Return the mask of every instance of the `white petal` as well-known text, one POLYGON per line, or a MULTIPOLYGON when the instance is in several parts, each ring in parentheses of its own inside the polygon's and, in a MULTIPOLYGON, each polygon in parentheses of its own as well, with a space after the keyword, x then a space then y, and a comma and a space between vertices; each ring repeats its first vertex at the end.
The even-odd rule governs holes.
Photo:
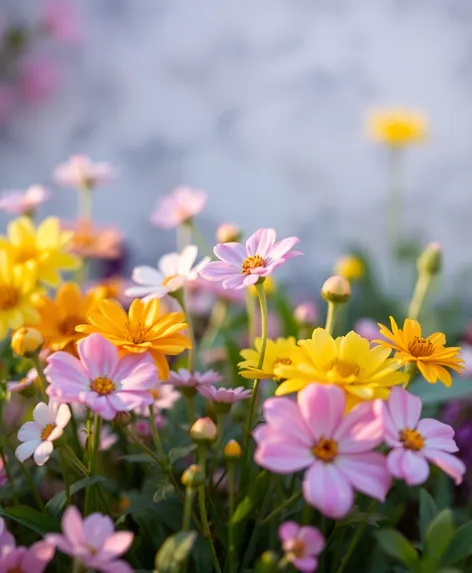
POLYGON ((168 290, 167 288, 159 286, 138 286, 134 287, 131 287, 125 290, 125 296, 133 298, 142 298, 147 297, 156 298, 160 298, 166 294, 167 294, 168 290))
POLYGON ((56 418, 56 422, 55 422, 58 427, 63 428, 67 425, 70 420, 71 416, 71 412, 67 404, 61 404, 57 412, 56 418))
POLYGON ((138 266, 133 269, 132 276, 132 280, 139 285, 160 286, 164 278, 158 270, 152 267, 148 266, 138 266))
POLYGON ((190 271, 195 262, 198 255, 198 247, 195 245, 187 245, 181 252, 177 267, 177 274, 180 274, 186 276, 190 271))
POLYGON ((40 440, 40 435, 43 428, 35 422, 29 421, 24 424, 18 431, 18 441, 25 442, 33 440, 40 440))
POLYGON ((25 442, 16 448, 15 454, 16 458, 21 462, 23 462, 31 456, 39 445, 41 444, 41 440, 34 440, 25 442))
POLYGON ((49 459, 53 450, 53 445, 51 441, 43 441, 36 449, 34 453, 34 460, 37 465, 40 466, 44 465, 49 459))
POLYGON ((48 424, 55 423, 55 415, 53 409, 43 402, 39 402, 36 406, 33 411, 33 417, 34 421, 38 423, 39 425, 44 426, 48 424))
POLYGON ((180 257, 179 254, 174 252, 175 253, 170 253, 165 255, 160 259, 158 263, 158 267, 161 273, 166 277, 172 276, 178 274, 178 269, 180 257))

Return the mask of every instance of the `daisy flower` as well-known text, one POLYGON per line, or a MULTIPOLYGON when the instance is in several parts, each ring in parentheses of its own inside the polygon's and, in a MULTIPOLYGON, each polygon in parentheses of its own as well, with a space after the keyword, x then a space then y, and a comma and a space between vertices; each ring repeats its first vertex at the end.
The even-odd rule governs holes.
POLYGON ((171 384, 178 388, 196 388, 202 385, 210 385, 221 381, 222 377, 218 372, 211 370, 204 372, 189 372, 187 369, 181 368, 176 372, 171 371, 165 384, 171 384))
POLYGON ((70 420, 71 414, 69 407, 65 404, 60 405, 53 402, 45 403, 41 402, 36 405, 33 411, 33 421, 27 422, 18 430, 18 440, 23 443, 18 446, 15 452, 17 458, 21 463, 33 455, 35 463, 39 466, 44 465, 49 459, 53 451, 53 442, 63 435, 63 430, 70 420))
POLYGON ((165 229, 170 229, 175 228, 182 224, 186 223, 203 210, 207 200, 207 195, 205 192, 196 190, 188 187, 178 187, 169 194, 159 199, 151 216, 151 222, 158 227, 165 229))
POLYGON ((239 243, 219 243, 214 248, 214 253, 221 260, 207 263, 200 271, 200 275, 206 280, 220 282, 225 289, 241 289, 255 284, 259 279, 268 276, 279 266, 285 263, 289 259, 301 255, 300 251, 292 251, 293 246, 301 240, 296 237, 289 237, 276 243, 276 231, 270 228, 257 230, 246 242, 245 246, 239 243))
POLYGON ((108 182, 117 175, 111 165, 105 162, 95 163, 88 157, 83 155, 73 155, 67 162, 56 167, 53 176, 55 182, 61 185, 78 189, 93 189, 97 186, 108 182))
POLYGON ((28 215, 34 213, 38 207, 49 199, 50 193, 43 187, 39 185, 34 185, 23 191, 17 190, 4 192, 0 197, 0 211, 20 215, 28 215))
POLYGON ((258 368, 259 359, 262 345, 262 338, 256 338, 255 343, 255 349, 244 349, 240 353, 244 360, 238 364, 241 376, 250 379, 273 379, 278 381, 279 377, 274 373, 274 369, 280 364, 291 365, 295 359, 295 355, 303 356, 294 337, 287 338, 279 338, 275 340, 268 339, 265 352, 262 366, 258 368))
POLYGON ((322 534, 317 528, 310 526, 300 526, 296 523, 292 521, 287 521, 280 525, 278 533, 280 538, 285 555, 290 563, 297 569, 303 573, 312 573, 317 569, 318 563, 318 555, 323 551, 325 544, 325 540, 322 534))
POLYGON ((232 404, 236 402, 251 398, 252 390, 243 387, 231 388, 220 388, 210 385, 202 385, 197 388, 199 393, 212 402, 226 404, 232 404))

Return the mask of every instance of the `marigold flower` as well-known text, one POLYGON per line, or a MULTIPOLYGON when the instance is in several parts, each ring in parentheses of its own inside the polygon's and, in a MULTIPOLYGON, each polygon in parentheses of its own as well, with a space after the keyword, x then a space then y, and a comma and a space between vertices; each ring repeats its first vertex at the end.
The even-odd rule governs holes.
POLYGON ((70 251, 83 258, 94 259, 117 259, 121 257, 123 245, 123 236, 120 230, 112 226, 102 227, 95 227, 90 220, 83 219, 74 224, 63 224, 62 228, 73 233, 70 244, 70 251))
POLYGON ((426 338, 422 336, 421 327, 418 321, 407 318, 404 322, 403 329, 399 329, 394 318, 390 316, 391 330, 379 323, 380 333, 386 339, 373 341, 382 347, 395 350, 394 357, 400 364, 415 363, 423 376, 429 383, 436 383, 438 379, 448 387, 452 385, 452 378, 447 368, 462 373, 464 369, 464 362, 460 355, 460 347, 445 347, 446 341, 445 335, 440 332, 435 332, 426 338))
POLYGON ((0 196, 0 211, 20 215, 28 215, 34 212, 38 207, 40 205, 49 199, 50 193, 43 187, 39 185, 34 185, 23 191, 19 190, 7 191, 0 196))
POLYGON ((396 148, 402 148, 409 144, 420 143, 426 140, 428 133, 428 125, 427 118, 421 112, 397 108, 398 109, 373 110, 368 117, 368 132, 372 139, 396 148))
POLYGON ((280 364, 291 365, 297 355, 300 359, 303 355, 298 346, 294 337, 280 338, 274 340, 268 339, 262 367, 258 368, 259 359, 262 345, 262 338, 255 338, 255 349, 244 349, 240 353, 244 360, 238 364, 241 376, 248 379, 272 379, 279 381, 279 376, 275 374, 274 369, 280 364))
POLYGON ((158 227, 165 229, 171 229, 187 222, 202 211, 207 201, 207 195, 205 192, 196 190, 188 187, 178 187, 169 194, 159 199, 151 216, 151 222, 158 227))
POLYGON ((371 347, 370 342, 351 330, 347 335, 334 339, 324 328, 318 328, 313 331, 312 339, 298 341, 299 350, 292 358, 292 364, 278 364, 273 371, 277 376, 287 379, 276 389, 276 396, 298 391, 314 382, 339 385, 347 394, 348 408, 361 400, 372 400, 376 398, 387 399, 389 392, 389 387, 407 382, 407 374, 398 371, 400 365, 396 360, 387 358, 390 353, 388 349, 377 346, 371 347))
POLYGON ((67 162, 56 167, 53 176, 56 183, 79 190, 87 189, 91 190, 98 186, 111 180, 116 176, 115 172, 111 165, 105 162, 95 163, 88 157, 83 155, 75 155, 70 157, 67 162))
POLYGON ((348 255, 343 257, 338 260, 335 266, 335 274, 343 276, 350 281, 356 281, 362 278, 364 274, 365 270, 365 266, 362 260, 358 257, 352 255, 348 255))
POLYGON ((77 331, 86 334, 98 332, 124 352, 139 354, 149 352, 157 365, 160 379, 167 379, 169 375, 169 368, 165 355, 177 355, 187 349, 191 348, 191 342, 187 335, 179 333, 188 327, 184 320, 184 314, 178 312, 161 315, 159 298, 145 302, 136 298, 131 304, 127 313, 118 301, 104 299, 100 301, 95 309, 86 314, 89 324, 83 324, 76 327, 77 331))
POLYGON ((310 526, 300 526, 296 523, 292 521, 287 521, 280 525, 278 533, 281 541, 283 550, 289 561, 294 567, 303 573, 311 573, 317 569, 318 563, 318 555, 323 551, 325 544, 325 540, 322 534, 317 528, 310 526))

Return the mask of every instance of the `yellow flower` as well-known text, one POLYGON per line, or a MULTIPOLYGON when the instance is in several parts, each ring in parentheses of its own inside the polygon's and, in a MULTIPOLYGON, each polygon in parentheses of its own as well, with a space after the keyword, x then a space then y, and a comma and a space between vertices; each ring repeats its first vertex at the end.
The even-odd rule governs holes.
POLYGON ((406 382, 407 376, 402 372, 398 372, 400 365, 397 361, 388 358, 391 350, 377 346, 371 347, 369 341, 352 331, 346 335, 335 339, 323 328, 316 328, 311 339, 298 341, 302 356, 296 356, 291 365, 285 365, 279 364, 275 369, 275 374, 286 379, 276 390, 277 396, 293 392, 297 392, 309 384, 315 382, 339 385, 346 393, 349 407, 362 400, 371 400, 377 398, 384 399, 388 397, 390 386, 406 382))
POLYGON ((180 312, 161 314, 160 301, 155 299, 145 302, 139 299, 134 299, 127 314, 120 303, 114 300, 105 299, 100 301, 97 308, 87 314, 88 323, 77 326, 76 331, 87 334, 97 332, 106 338, 122 351, 130 353, 141 353, 150 352, 158 368, 160 379, 167 380, 169 373, 169 368, 165 355, 177 355, 187 349, 191 348, 191 341, 187 336, 178 332, 188 328, 184 320, 184 314, 180 312))
POLYGON ((358 280, 363 277, 365 269, 363 261, 359 258, 350 254, 339 259, 336 264, 334 269, 335 274, 343 276, 350 281, 354 281, 358 280))
POLYGON ((9 329, 17 329, 21 327, 26 323, 33 323, 37 321, 39 317, 37 312, 34 307, 34 299, 38 292, 37 281, 37 274, 35 265, 28 264, 21 266, 15 266, 11 258, 6 251, 0 250, 0 340, 4 338, 9 329))
POLYGON ((375 110, 371 112, 368 118, 368 131, 370 136, 377 141, 398 148, 414 143, 423 142, 427 137, 428 131, 427 118, 420 112, 403 109, 386 109, 384 110, 375 110))
POLYGON ((252 379, 273 379, 277 381, 281 379, 274 372, 275 367, 280 364, 291 365, 296 355, 300 355, 300 350, 297 346, 294 336, 287 338, 279 338, 275 340, 268 339, 263 364, 261 368, 257 368, 261 349, 262 339, 258 337, 255 341, 255 349, 243 349, 240 354, 245 359, 237 365, 241 370, 240 375, 245 378, 252 379))
POLYGON ((387 339, 374 341, 383 347, 396 351, 394 357, 399 363, 404 364, 414 362, 425 379, 431 383, 435 383, 438 379, 448 387, 452 385, 452 378, 447 368, 461 373, 464 369, 464 362, 460 357, 460 347, 445 347, 446 339, 445 335, 440 332, 433 333, 426 338, 422 337, 421 326, 416 320, 408 319, 404 321, 403 330, 398 328, 397 324, 393 317, 390 317, 391 331, 386 327, 380 324, 380 334, 387 339))
POLYGON ((38 279, 51 286, 57 286, 61 281, 60 270, 67 271, 77 269, 80 265, 80 259, 68 253, 66 248, 72 236, 71 232, 60 230, 59 220, 54 217, 47 218, 36 229, 29 217, 19 217, 9 223, 7 237, 0 237, 0 249, 6 249, 15 265, 34 264, 37 268, 38 279))
MULTIPOLYGON (((277 287, 274 279, 269 275, 269 276, 265 277, 263 284, 266 295, 270 296, 271 295, 276 292, 277 287)), ((257 291, 255 286, 251 285, 248 289, 249 292, 252 296, 257 297, 257 291)))

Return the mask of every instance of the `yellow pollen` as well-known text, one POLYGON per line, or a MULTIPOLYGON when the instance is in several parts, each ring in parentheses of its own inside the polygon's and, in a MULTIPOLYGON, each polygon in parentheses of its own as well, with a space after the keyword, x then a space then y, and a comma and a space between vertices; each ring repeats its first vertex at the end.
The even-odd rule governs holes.
POLYGON ((94 391, 103 396, 111 394, 116 388, 116 386, 113 381, 106 377, 98 377, 93 380, 90 385, 90 390, 94 391))
POLYGON ((43 429, 40 435, 41 440, 47 440, 53 431, 56 427, 56 425, 54 424, 47 424, 43 429))
POLYGON ((345 379, 346 378, 354 377, 358 375, 360 370, 360 366, 358 364, 343 360, 337 357, 329 366, 328 370, 332 375, 333 379, 341 378, 345 379))
POLYGON ((252 269, 263 267, 265 266, 265 262, 263 258, 259 255, 253 255, 255 256, 250 256, 245 259, 242 264, 242 270, 243 274, 250 274, 252 269))
POLYGON ((9 310, 15 307, 18 303, 20 299, 20 293, 14 286, 4 285, 0 287, 0 311, 4 311, 9 310))
POLYGON ((322 434, 321 438, 316 445, 312 449, 312 453, 319 459, 325 462, 332 462, 336 457, 338 452, 338 448, 337 443, 333 440, 325 438, 322 434))
POLYGON ((165 278, 162 282, 162 286, 167 286, 171 280, 172 280, 178 276, 176 273, 175 275, 171 275, 165 278))
POLYGON ((410 354, 417 358, 422 357, 426 357, 430 356, 434 353, 435 349, 435 345, 429 340, 419 336, 415 336, 413 340, 408 344, 408 350, 410 354))
POLYGON ((405 448, 415 451, 421 450, 425 446, 425 441, 422 435, 418 431, 407 428, 404 430, 400 431, 400 440, 405 448))
POLYGON ((290 365, 292 364, 292 360, 290 358, 286 357, 276 357, 274 364, 275 367, 277 364, 290 365))
POLYGON ((292 548, 291 546, 290 553, 296 558, 301 558, 305 555, 306 549, 305 545, 303 541, 299 539, 296 539, 293 543, 292 548))
POLYGON ((150 328, 140 322, 133 323, 127 322, 125 325, 126 332, 126 336, 132 343, 137 344, 141 344, 147 340, 147 334, 150 328))

